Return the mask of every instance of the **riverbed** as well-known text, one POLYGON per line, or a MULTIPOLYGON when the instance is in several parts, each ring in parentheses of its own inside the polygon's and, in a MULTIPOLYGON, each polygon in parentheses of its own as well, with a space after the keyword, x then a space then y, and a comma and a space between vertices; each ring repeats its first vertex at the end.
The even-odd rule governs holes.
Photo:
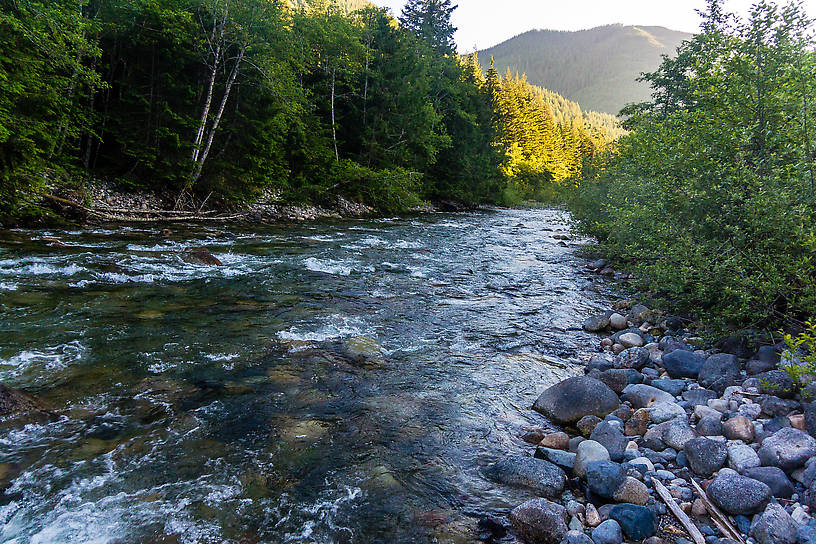
POLYGON ((0 428, 0 542, 20 544, 185 544, 471 542, 478 538, 478 521, 487 515, 501 516, 531 495, 486 481, 480 470, 505 455, 529 450, 518 437, 523 428, 549 425, 529 407, 543 388, 578 372, 593 342, 579 327, 584 318, 609 304, 595 276, 584 273, 566 213, 548 208, 254 227, 154 227, 87 228, 68 231, 14 230, 0 232, 0 381, 38 396, 54 408, 52 417, 7 421, 0 428), (224 266, 187 264, 180 255, 194 245, 207 247, 224 266))

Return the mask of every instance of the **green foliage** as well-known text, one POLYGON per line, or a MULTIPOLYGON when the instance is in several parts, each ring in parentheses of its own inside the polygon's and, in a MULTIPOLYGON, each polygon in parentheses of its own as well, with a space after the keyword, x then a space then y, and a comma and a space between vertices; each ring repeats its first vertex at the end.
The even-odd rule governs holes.
POLYGON ((449 0, 408 0, 402 11, 400 21, 403 27, 412 32, 438 54, 454 54, 455 48, 454 35, 457 29, 451 24, 451 14, 458 7, 449 0))
POLYGON ((402 26, 384 11, 360 0, 0 0, 0 179, 0 216, 22 216, 24 203, 37 201, 37 192, 49 181, 50 189, 66 188, 71 179, 71 193, 83 193, 74 181, 98 178, 114 181, 126 189, 155 191, 180 206, 196 206, 202 202, 229 204, 252 200, 271 187, 294 200, 325 201, 340 194, 390 213, 407 209, 430 199, 496 204, 551 197, 553 185, 579 173, 583 157, 594 154, 615 138, 616 120, 596 114, 586 116, 577 105, 517 78, 505 78, 497 88, 485 79, 475 56, 462 58, 455 54, 450 16, 455 7, 447 0, 413 0, 405 9, 402 26))
POLYGON ((46 183, 45 168, 56 169, 65 158, 73 152, 76 138, 90 127, 91 116, 79 104, 98 86, 99 76, 86 65, 98 56, 98 49, 86 36, 96 28, 85 2, 78 0, 67 0, 59 2, 28 0, 24 1, 4 0, 0 4, 0 216, 32 213, 27 204, 29 192, 38 190, 46 183))
POLYGON ((809 100, 816 83, 809 23, 796 5, 782 10, 764 0, 757 3, 746 22, 721 12, 719 0, 711 1, 701 34, 680 47, 676 59, 666 59, 658 71, 644 77, 654 88, 652 101, 630 108, 626 126, 633 131, 619 140, 612 151, 594 160, 570 205, 583 230, 599 237, 604 250, 638 272, 648 287, 685 310, 700 311, 711 325, 720 328, 771 325, 785 319, 804 319, 816 314, 816 223, 816 204, 813 181, 814 114, 809 100))
POLYGON ((816 375, 816 323, 807 322, 803 331, 797 335, 787 334, 782 335, 787 348, 783 355, 784 359, 792 362, 784 367, 796 384, 805 384, 805 380, 816 375))

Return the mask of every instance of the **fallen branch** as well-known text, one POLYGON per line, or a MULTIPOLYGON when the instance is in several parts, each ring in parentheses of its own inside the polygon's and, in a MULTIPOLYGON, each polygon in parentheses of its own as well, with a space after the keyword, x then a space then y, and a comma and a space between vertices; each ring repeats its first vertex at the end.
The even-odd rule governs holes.
POLYGON ((659 496, 667 506, 672 513, 680 522, 692 538, 696 544, 705 544, 705 537, 689 517, 676 503, 669 492, 663 484, 655 478, 652 482, 659 496))
POLYGON ((160 223, 174 222, 205 221, 220 222, 240 219, 245 217, 249 214, 243 213, 223 216, 205 215, 212 212, 206 212, 199 214, 192 212, 186 212, 162 210, 163 211, 127 210, 117 213, 154 213, 162 216, 158 217, 130 217, 126 215, 118 215, 91 208, 70 200, 45 193, 40 193, 43 197, 62 204, 83 210, 88 214, 105 220, 121 222, 160 223), (168 213, 173 215, 160 215, 168 213))
POLYGON ((725 537, 736 541, 742 544, 746 544, 740 533, 733 525, 727 516, 726 516, 709 500, 706 494, 695 480, 691 478, 689 479, 696 490, 712 519, 720 531, 725 537))

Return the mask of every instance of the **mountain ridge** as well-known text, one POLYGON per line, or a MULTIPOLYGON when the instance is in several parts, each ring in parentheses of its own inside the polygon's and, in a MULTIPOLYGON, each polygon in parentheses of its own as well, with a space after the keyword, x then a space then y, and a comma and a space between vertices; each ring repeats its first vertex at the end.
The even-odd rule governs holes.
POLYGON ((651 97, 648 84, 636 81, 641 73, 655 70, 660 64, 663 55, 672 56, 681 42, 693 35, 659 26, 612 24, 579 31, 530 30, 477 53, 482 66, 488 66, 492 57, 498 72, 503 73, 509 68, 511 72, 525 73, 531 83, 551 90, 579 103, 583 109, 615 114, 627 103, 643 101, 651 97))

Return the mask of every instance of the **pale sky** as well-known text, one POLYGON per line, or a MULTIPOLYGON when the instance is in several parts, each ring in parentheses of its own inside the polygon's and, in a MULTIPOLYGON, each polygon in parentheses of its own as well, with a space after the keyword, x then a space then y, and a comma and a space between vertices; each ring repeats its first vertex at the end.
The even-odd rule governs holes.
MULTIPOLYGON (((456 37, 460 53, 466 53, 478 49, 485 49, 530 29, 579 30, 614 23, 647 26, 662 26, 681 31, 696 32, 699 27, 700 19, 695 10, 704 8, 706 0, 458 0, 459 7, 454 14, 454 24, 459 28, 456 37)), ((726 0, 726 8, 745 15, 754 0, 726 0)), ((391 8, 394 15, 399 15, 406 0, 372 0, 375 5, 391 8)), ((816 14, 816 0, 806 0, 804 4, 810 16, 816 14)))

